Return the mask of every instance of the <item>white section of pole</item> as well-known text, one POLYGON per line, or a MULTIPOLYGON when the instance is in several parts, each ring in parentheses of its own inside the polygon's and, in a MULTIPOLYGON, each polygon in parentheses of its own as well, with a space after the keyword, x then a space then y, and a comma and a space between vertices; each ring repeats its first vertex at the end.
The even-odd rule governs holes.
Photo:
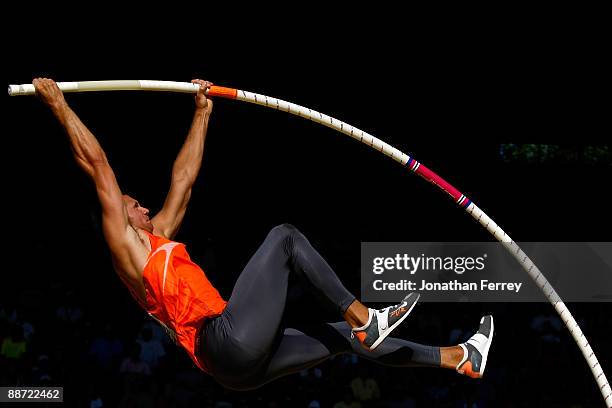
MULTIPOLYGON (((95 81, 73 82, 57 82, 59 89, 67 93, 74 92, 111 91, 133 91, 137 90, 144 91, 159 91, 189 93, 196 93, 200 86, 192 83, 167 81, 137 80, 112 80, 108 81, 95 81)), ((20 85, 9 85, 8 90, 9 95, 13 96, 26 95, 33 95, 35 91, 33 84, 22 84, 20 85)))

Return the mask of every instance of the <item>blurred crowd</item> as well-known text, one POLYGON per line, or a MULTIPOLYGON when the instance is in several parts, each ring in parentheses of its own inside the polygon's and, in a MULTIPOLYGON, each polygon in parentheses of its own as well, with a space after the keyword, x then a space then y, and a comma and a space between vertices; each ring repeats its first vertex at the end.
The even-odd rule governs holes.
MULTIPOLYGON (((316 367, 275 381, 257 390, 244 392, 226 390, 205 374, 197 370, 182 349, 172 344, 162 329, 134 304, 123 313, 104 314, 103 306, 92 308, 72 289, 57 284, 47 291, 4 297, 0 303, 0 386, 63 386, 66 406, 91 407, 335 407, 449 407, 596 406, 599 397, 589 372, 563 325, 549 305, 488 305, 495 310, 498 330, 485 380, 477 381, 460 376, 450 370, 426 368, 395 368, 377 365, 350 354, 337 356, 316 367), (33 309, 28 301, 33 295, 46 307, 33 309), (566 387, 558 387, 568 376, 563 373, 575 373, 566 387)), ((446 345, 464 341, 477 328, 478 314, 483 305, 464 305, 452 308, 445 304, 429 304, 417 308, 406 329, 397 334, 420 342, 446 345)), ((600 348, 606 344, 605 333, 597 329, 612 327, 610 318, 603 307, 584 305, 588 318, 579 320, 604 362, 610 361, 610 352, 600 348)))

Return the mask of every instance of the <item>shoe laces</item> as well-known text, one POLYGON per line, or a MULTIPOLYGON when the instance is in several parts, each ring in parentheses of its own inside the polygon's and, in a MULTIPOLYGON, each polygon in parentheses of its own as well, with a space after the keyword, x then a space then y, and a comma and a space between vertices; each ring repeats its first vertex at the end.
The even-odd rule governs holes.
POLYGON ((393 305, 382 309, 378 309, 378 312, 381 313, 389 313, 390 310, 397 307, 399 305, 393 305))

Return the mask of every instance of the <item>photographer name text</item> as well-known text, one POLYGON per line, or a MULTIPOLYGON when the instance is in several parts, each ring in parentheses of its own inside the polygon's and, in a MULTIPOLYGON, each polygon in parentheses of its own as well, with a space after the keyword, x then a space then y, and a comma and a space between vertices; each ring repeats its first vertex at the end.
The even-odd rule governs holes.
POLYGON ((396 282, 385 282, 382 280, 374 280, 372 284, 374 290, 379 291, 469 291, 509 291, 518 293, 524 283, 518 282, 494 282, 484 279, 479 282, 462 282, 454 280, 443 282, 430 282, 423 280, 419 282, 404 279, 396 282))

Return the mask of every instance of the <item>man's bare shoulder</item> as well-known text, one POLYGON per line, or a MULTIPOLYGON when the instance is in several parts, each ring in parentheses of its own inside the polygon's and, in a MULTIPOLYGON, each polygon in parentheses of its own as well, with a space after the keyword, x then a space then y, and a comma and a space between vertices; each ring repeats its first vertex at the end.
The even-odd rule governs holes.
POLYGON ((111 251, 115 270, 122 277, 124 282, 129 284, 143 301, 145 298, 145 294, 143 278, 143 272, 151 247, 148 237, 144 232, 128 227, 124 238, 108 244, 111 251))
POLYGON ((128 226, 123 236, 119 239, 114 239, 113 242, 108 242, 116 266, 131 275, 136 275, 141 276, 143 270, 151 247, 148 237, 145 233, 128 226))

